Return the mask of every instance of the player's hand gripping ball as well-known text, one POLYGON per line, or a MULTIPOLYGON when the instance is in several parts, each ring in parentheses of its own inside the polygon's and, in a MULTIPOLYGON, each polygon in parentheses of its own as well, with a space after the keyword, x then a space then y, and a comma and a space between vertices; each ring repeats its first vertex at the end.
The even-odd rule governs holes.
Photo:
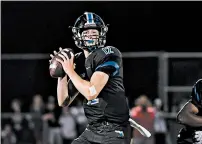
POLYGON ((54 55, 51 54, 51 56, 50 54, 51 60, 49 60, 50 66, 49 64, 49 68, 50 76, 54 78, 64 77, 66 75, 64 70, 62 64, 55 59, 57 58, 61 60, 63 59, 57 55, 59 54, 63 54, 60 52, 64 52, 69 56, 67 57, 71 58, 71 53, 75 54, 74 53, 73 50, 69 48, 64 48, 66 49, 59 48, 59 52, 54 51, 54 55), (67 49, 68 51, 68 52, 63 50, 67 49))

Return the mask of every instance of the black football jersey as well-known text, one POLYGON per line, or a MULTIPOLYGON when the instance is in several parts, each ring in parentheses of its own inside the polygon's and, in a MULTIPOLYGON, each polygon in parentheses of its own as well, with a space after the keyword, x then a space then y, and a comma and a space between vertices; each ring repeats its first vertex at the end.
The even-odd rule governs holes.
POLYGON ((96 50, 91 53, 90 54, 86 59, 85 64, 86 69, 87 79, 90 80, 94 72, 99 71, 103 72, 109 75, 109 80, 96 99, 90 101, 84 100, 84 108, 85 114, 90 124, 95 123, 101 121, 106 121, 123 124, 128 121, 129 117, 129 111, 125 95, 125 90, 123 84, 123 74, 122 57, 121 52, 116 48, 111 46, 107 46, 105 47, 96 49, 96 50))
MULTIPOLYGON (((180 130, 177 141, 178 141, 178 144, 193 144, 194 142, 193 135, 194 137, 194 132, 198 130, 202 130, 202 127, 194 127, 186 126, 180 130)), ((202 108, 198 107, 198 104, 192 99, 191 98, 190 102, 197 107, 199 111, 196 115, 201 116, 202 116, 202 108)))

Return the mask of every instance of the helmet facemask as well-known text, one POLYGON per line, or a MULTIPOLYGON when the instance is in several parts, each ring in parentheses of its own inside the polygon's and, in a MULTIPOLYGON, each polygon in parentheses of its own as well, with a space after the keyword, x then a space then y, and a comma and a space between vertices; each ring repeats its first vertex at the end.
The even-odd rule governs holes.
POLYGON ((99 31, 95 29, 87 29, 89 30, 84 30, 81 35, 82 40, 84 44, 84 46, 88 47, 97 46, 98 45, 99 37, 99 31))

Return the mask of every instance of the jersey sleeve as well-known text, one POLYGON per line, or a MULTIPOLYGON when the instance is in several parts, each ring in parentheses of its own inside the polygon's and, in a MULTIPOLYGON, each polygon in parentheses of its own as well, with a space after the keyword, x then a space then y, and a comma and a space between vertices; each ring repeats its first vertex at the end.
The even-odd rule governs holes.
POLYGON ((95 71, 100 71, 105 73, 109 75, 110 76, 114 76, 118 74, 119 72, 120 67, 121 69, 122 63, 122 57, 120 51, 117 51, 119 50, 113 47, 105 47, 100 50, 99 51, 96 56, 95 59, 95 71))

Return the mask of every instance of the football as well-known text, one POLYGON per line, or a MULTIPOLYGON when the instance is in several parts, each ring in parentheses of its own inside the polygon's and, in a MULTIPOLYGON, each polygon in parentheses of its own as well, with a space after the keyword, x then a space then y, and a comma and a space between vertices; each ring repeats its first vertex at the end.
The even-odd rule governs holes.
MULTIPOLYGON (((49 67, 50 76, 53 78, 57 78, 66 76, 65 75, 65 72, 64 71, 61 63, 56 60, 56 58, 61 59, 58 55, 59 54, 61 54, 61 52, 60 52, 54 56, 51 61, 49 67)), ((73 50, 69 48, 65 48, 69 50, 68 52, 64 51, 68 56, 70 59, 71 57, 70 51, 71 52, 74 54, 73 50)))

